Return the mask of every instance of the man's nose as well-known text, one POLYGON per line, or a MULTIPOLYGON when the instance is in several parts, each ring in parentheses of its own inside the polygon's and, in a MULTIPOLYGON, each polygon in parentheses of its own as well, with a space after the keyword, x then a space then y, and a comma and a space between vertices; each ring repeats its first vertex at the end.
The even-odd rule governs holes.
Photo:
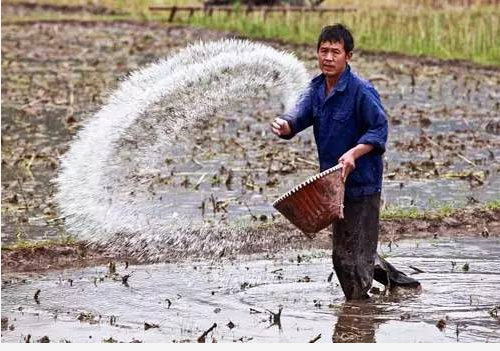
POLYGON ((325 55, 325 59, 330 61, 333 60, 334 55, 333 54, 332 52, 327 52, 326 57, 325 55))

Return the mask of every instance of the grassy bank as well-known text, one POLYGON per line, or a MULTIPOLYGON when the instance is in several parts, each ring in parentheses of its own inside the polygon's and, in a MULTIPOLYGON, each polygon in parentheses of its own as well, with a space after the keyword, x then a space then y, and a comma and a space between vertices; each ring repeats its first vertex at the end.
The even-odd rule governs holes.
MULTIPOLYGON (((457 207, 450 204, 444 204, 430 210, 423 210, 415 208, 403 208, 395 206, 388 206, 381 211, 381 220, 396 220, 419 219, 423 220, 432 219, 443 219, 449 217, 453 217, 468 207, 457 207)), ((497 211, 500 207, 500 200, 488 202, 476 208, 482 211, 497 211)))
POLYGON ((67 235, 69 236, 65 237, 59 237, 54 239, 44 240, 28 240, 19 238, 17 241, 12 244, 2 245, 1 250, 17 250, 32 249, 45 248, 55 246, 73 246, 78 245, 77 239, 72 236, 67 235))

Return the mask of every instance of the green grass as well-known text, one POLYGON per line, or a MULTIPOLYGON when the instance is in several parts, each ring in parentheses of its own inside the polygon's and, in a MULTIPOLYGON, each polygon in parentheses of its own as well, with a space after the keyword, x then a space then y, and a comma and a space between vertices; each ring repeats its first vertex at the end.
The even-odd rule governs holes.
POLYGON ((2 245, 1 250, 17 250, 30 249, 45 248, 53 246, 57 246, 74 245, 78 243, 77 239, 73 236, 68 234, 60 234, 57 238, 46 240, 40 240, 36 241, 32 240, 27 240, 19 237, 15 243, 7 245, 2 245))
POLYGON ((422 210, 415 208, 401 208, 394 206, 389 206, 381 211, 381 219, 387 220, 406 219, 420 219, 439 218, 443 218, 447 217, 451 215, 456 211, 458 211, 458 209, 447 208, 443 210, 439 208, 435 210, 422 210))
POLYGON ((381 219, 385 220, 406 219, 422 219, 426 218, 426 212, 421 211, 415 208, 402 208, 395 206, 389 206, 382 210, 380 215, 381 219))
POLYGON ((496 210, 500 209, 500 200, 497 200, 490 202, 485 205, 485 208, 488 210, 496 210))
POLYGON ((355 37, 356 47, 370 51, 393 52, 421 56, 428 56, 443 59, 460 59, 488 65, 500 65, 500 29, 499 25, 500 11, 498 7, 481 6, 468 8, 433 10, 425 8, 408 12, 397 9, 377 10, 360 10, 356 12, 325 15, 321 18, 318 14, 290 14, 286 16, 279 14, 268 15, 265 21, 261 13, 253 13, 247 16, 241 13, 228 16, 224 13, 215 13, 211 16, 196 14, 190 19, 179 14, 178 22, 203 27, 233 31, 252 38, 282 39, 289 42, 302 44, 306 43, 315 44, 319 31, 324 25, 341 22, 351 28, 355 37))
MULTIPOLYGON (((425 220, 432 219, 442 219, 456 215, 459 212, 468 207, 456 207, 449 203, 444 203, 432 209, 426 210, 422 210, 415 208, 403 208, 396 206, 389 206, 382 210, 380 215, 382 220, 417 219, 425 220)), ((494 211, 500 209, 500 200, 493 200, 495 201, 488 202, 478 207, 482 210, 489 211, 494 211)))

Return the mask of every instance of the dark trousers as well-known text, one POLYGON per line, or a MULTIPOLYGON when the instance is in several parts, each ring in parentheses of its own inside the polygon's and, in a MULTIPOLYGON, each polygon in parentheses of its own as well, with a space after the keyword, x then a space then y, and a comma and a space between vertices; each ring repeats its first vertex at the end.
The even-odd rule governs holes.
POLYGON ((373 278, 387 286, 408 286, 415 287, 420 285, 417 281, 405 275, 378 255, 377 250, 379 231, 380 193, 368 196, 350 199, 344 198, 344 218, 333 224, 333 249, 332 256, 334 269, 344 293, 347 299, 363 299, 369 297, 368 292, 371 287, 373 278))

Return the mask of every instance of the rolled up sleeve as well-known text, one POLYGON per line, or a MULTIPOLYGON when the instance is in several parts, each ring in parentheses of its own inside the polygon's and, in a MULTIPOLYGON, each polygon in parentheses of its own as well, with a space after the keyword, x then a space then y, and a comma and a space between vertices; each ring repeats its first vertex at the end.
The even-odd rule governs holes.
POLYGON ((312 95, 312 88, 313 87, 309 86, 300 97, 297 102, 295 106, 292 110, 285 114, 280 117, 285 120, 290 124, 291 130, 291 134, 284 136, 280 136, 280 138, 285 139, 290 139, 303 130, 307 128, 313 124, 313 118, 312 95))
POLYGON ((368 144, 374 147, 373 151, 382 154, 385 152, 388 133, 388 124, 386 114, 381 102, 378 94, 374 88, 366 88, 362 93, 358 107, 362 122, 366 129, 366 132, 358 139, 358 144, 368 144))

